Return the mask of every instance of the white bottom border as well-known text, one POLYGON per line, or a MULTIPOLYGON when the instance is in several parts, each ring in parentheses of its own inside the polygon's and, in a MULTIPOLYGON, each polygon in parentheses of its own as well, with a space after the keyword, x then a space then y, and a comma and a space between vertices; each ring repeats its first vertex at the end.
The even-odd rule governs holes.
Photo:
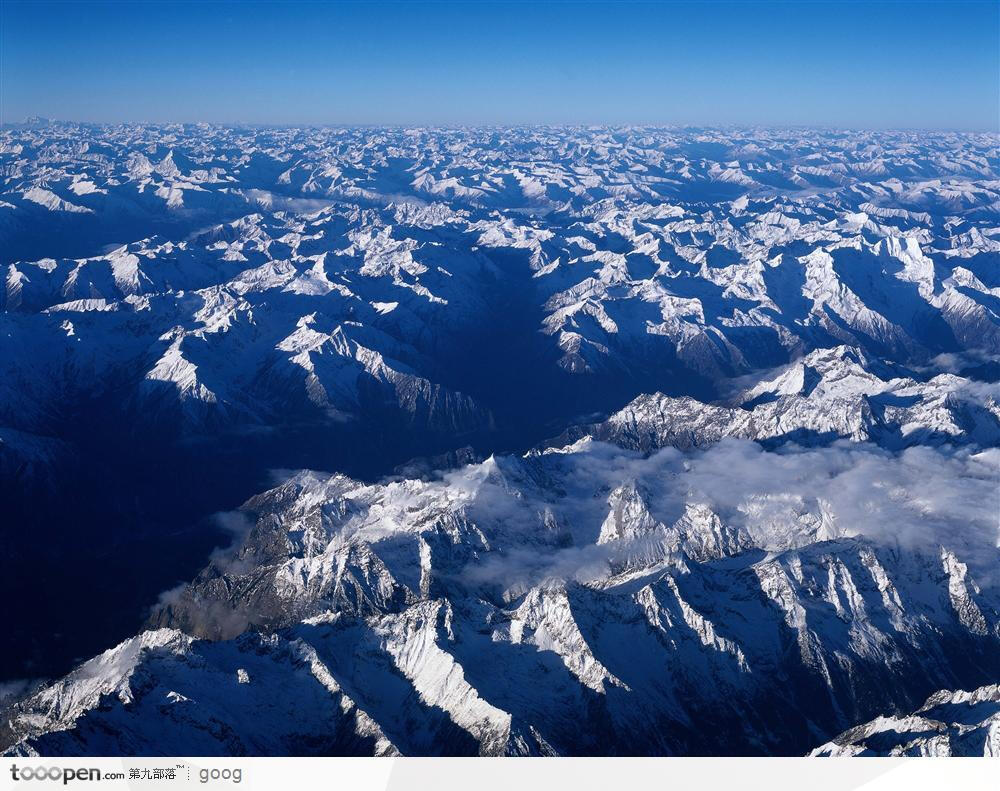
POLYGON ((760 791, 904 791, 1000 788, 1000 762, 982 758, 447 758, 228 758, 224 759, 190 758, 135 759, 107 758, 0 758, 0 787, 28 791, 59 787, 81 789, 164 789, 227 788, 269 791, 298 791, 342 789, 352 791, 553 791, 638 791, 642 789, 760 791))

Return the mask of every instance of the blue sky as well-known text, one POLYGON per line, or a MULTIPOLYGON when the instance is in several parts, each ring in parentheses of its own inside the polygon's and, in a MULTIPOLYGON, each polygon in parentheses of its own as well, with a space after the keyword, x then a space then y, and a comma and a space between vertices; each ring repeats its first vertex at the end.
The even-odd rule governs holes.
POLYGON ((30 115, 87 121, 196 121, 280 124, 378 124, 628 123, 792 125, 997 129, 1000 95, 1000 1, 969 2, 581 2, 328 2, 0 2, 0 120, 12 123, 30 115))

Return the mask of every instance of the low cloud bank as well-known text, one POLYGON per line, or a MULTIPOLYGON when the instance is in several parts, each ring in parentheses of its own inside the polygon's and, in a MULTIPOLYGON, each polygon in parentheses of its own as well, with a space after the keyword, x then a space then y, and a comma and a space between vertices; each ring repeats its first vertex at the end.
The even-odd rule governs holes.
MULTIPOLYGON (((1000 586, 1000 449, 981 450, 917 447, 894 453, 869 445, 844 441, 820 448, 785 447, 768 451, 751 441, 728 439, 708 448, 683 452, 669 447, 647 456, 588 439, 574 446, 525 457, 498 457, 439 474, 435 480, 394 480, 368 485, 317 474, 301 476, 302 499, 288 500, 286 529, 298 530, 305 515, 326 536, 310 550, 328 555, 353 542, 365 542, 388 563, 397 579, 420 580, 422 572, 416 534, 435 532, 442 518, 463 527, 468 551, 432 553, 435 575, 507 600, 535 584, 572 580, 584 582, 606 578, 613 566, 663 557, 664 531, 692 512, 705 520, 708 508, 726 527, 748 537, 759 551, 775 553, 822 541, 862 536, 886 546, 937 557, 944 546, 967 563, 972 576, 981 587, 1000 586), (597 543, 607 519, 631 526, 628 538, 597 543), (318 521, 312 505, 325 509, 318 521)), ((237 602, 207 601, 189 589, 169 592, 161 604, 184 604, 188 627, 213 636, 231 636, 257 620, 237 602)), ((245 514, 238 512, 216 518, 237 539, 230 548, 216 552, 211 561, 217 571, 236 576, 252 571, 254 552, 241 559, 239 550, 252 525, 245 514)))
POLYGON ((903 549, 935 552, 942 546, 960 552, 978 566, 979 575, 994 577, 1000 556, 1000 449, 979 451, 914 447, 895 454, 872 445, 844 442, 821 448, 787 447, 771 452, 750 441, 727 439, 709 448, 686 453, 668 447, 646 458, 596 441, 569 453, 551 453, 533 460, 499 459, 498 473, 479 483, 480 471, 474 467, 446 474, 440 484, 460 500, 463 489, 472 490, 468 510, 478 524, 496 525, 496 534, 516 541, 467 570, 468 580, 518 586, 548 578, 584 580, 602 575, 616 548, 595 544, 602 524, 612 509, 611 492, 624 485, 634 486, 653 520, 669 526, 682 517, 689 505, 705 505, 727 525, 745 530, 761 550, 777 552, 821 540, 860 536, 903 549), (545 524, 563 526, 572 539, 572 546, 539 547, 533 540, 545 524))

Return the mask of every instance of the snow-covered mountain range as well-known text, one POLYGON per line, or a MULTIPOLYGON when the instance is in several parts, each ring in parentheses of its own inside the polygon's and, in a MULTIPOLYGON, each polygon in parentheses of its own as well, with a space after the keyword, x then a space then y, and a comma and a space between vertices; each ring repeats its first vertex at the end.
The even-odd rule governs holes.
POLYGON ((813 755, 848 756, 860 755, 1000 757, 1000 686, 993 684, 969 692, 944 690, 934 694, 913 715, 882 717, 853 728, 814 751, 813 755))
POLYGON ((659 393, 641 395, 602 422, 568 429, 563 438, 587 435, 633 449, 645 451, 670 446, 685 448, 708 445, 726 437, 750 439, 771 447, 790 442, 813 445, 840 439, 875 443, 889 450, 918 445, 963 444, 970 442, 986 447, 1000 445, 1000 390, 993 383, 982 383, 946 372, 918 382, 854 348, 841 346, 817 350, 789 365, 765 374, 751 386, 738 389, 735 394, 717 404, 706 404, 690 397, 669 397, 659 393))
POLYGON ((0 130, 0 250, 6 283, 0 298, 0 487, 6 514, 1 596, 16 603, 1 680, 42 676, 58 679, 12 702, 0 745, 21 753, 360 754, 804 754, 808 752, 940 752, 966 732, 961 716, 917 709, 940 690, 988 688, 1000 678, 1000 363, 1000 194, 996 136, 952 133, 662 129, 259 129, 48 124, 0 130), (937 735, 885 740, 924 717, 937 735), (78 660, 146 630, 64 675, 78 660))

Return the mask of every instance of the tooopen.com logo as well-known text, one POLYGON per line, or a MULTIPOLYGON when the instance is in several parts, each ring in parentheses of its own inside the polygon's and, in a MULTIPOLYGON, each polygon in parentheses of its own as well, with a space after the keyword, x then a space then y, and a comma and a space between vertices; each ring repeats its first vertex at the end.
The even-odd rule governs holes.
POLYGON ((93 768, 65 768, 54 766, 22 767, 13 764, 10 768, 13 781, 21 781, 44 780, 59 782, 64 785, 72 781, 96 781, 118 779, 124 779, 124 773, 108 773, 103 775, 99 769, 93 768))

